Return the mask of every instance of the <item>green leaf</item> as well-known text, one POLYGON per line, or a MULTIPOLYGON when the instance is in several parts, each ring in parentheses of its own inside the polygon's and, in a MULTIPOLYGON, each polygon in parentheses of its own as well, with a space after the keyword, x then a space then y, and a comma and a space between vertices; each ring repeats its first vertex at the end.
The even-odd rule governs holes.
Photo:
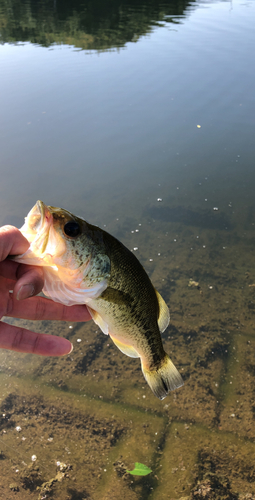
POLYGON ((137 462, 135 463, 135 467, 132 471, 128 471, 128 469, 126 472, 133 475, 144 476, 145 476, 151 473, 152 471, 150 468, 143 464, 137 462))

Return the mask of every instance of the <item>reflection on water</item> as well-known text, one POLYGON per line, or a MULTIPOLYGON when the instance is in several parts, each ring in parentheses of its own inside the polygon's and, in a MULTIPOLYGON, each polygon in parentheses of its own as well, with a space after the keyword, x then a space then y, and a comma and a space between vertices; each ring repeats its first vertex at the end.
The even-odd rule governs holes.
POLYGON ((170 308, 171 324, 163 335, 164 346, 183 376, 186 385, 160 402, 153 396, 142 377, 139 361, 123 356, 95 324, 17 321, 26 328, 67 336, 75 346, 73 352, 63 359, 43 358, 3 351, 0 355, 0 453, 2 498, 39 499, 51 497, 63 500, 101 499, 150 500, 254 499, 254 414, 255 359, 254 322, 255 300, 254 105, 255 74, 253 60, 255 10, 253 2, 122 2, 0 2, 0 93, 2 97, 0 119, 1 147, 0 222, 21 226, 24 217, 38 198, 49 204, 63 207, 114 234, 136 254, 170 308), (154 472, 145 478, 131 477, 124 472, 132 469, 136 461, 146 464, 154 472), (104 50, 126 46, 124 50, 104 50))
POLYGON ((160 22, 178 24, 190 2, 183 0, 171 0, 167 2, 161 2, 156 0, 148 1, 145 6, 142 1, 122 1, 118 0, 110 1, 99 0, 89 1, 60 2, 49 0, 45 2, 31 0, 23 2, 16 0, 7 3, 0 0, 0 28, 1 34, 0 39, 1 43, 29 42, 39 44, 46 47, 56 43, 65 43, 82 49, 95 50, 103 50, 115 47, 122 47, 128 42, 135 42, 151 31, 152 27, 160 26, 160 22))

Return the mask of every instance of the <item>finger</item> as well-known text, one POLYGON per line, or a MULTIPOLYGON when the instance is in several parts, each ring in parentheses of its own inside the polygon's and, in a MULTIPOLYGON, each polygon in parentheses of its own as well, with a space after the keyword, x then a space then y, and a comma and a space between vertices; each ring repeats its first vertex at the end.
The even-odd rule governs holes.
POLYGON ((15 255, 24 253, 29 247, 29 243, 19 230, 16 227, 7 225, 9 226, 4 226, 0 228, 0 261, 3 261, 9 255, 15 255))
POLYGON ((9 279, 4 278, 0 276, 0 294, 3 290, 5 294, 6 289, 8 291, 13 290, 13 289, 15 285, 16 281, 9 279))
POLYGON ((6 261, 0 262, 0 276, 3 276, 5 278, 17 281, 15 288, 14 295, 18 300, 21 300, 37 294, 41 292, 43 287, 44 281, 43 269, 38 266, 33 266, 22 264, 17 263, 9 260, 4 260, 6 261))
POLYGON ((4 278, 8 278, 16 281, 17 279, 16 275, 17 269, 21 264, 18 263, 11 260, 7 260, 7 259, 1 262, 0 263, 0 276, 3 276, 4 278))
POLYGON ((68 340, 61 337, 58 337, 45 334, 38 334, 29 330, 17 327, 1 322, 0 325, 0 348, 26 353, 32 353, 47 356, 62 356, 70 353, 72 349, 72 345, 68 340))
POLYGON ((43 268, 36 266, 32 266, 21 264, 17 267, 16 275, 18 280, 14 288, 14 297, 18 300, 22 300, 32 296, 36 295, 41 292, 44 284, 44 279, 43 268))
POLYGON ((11 317, 16 317, 24 319, 37 320, 55 320, 79 322, 89 321, 91 317, 86 306, 84 305, 65 306, 62 304, 54 302, 52 300, 42 297, 32 297, 24 301, 15 300, 14 294, 9 294, 9 298, 7 310, 5 315, 11 317))

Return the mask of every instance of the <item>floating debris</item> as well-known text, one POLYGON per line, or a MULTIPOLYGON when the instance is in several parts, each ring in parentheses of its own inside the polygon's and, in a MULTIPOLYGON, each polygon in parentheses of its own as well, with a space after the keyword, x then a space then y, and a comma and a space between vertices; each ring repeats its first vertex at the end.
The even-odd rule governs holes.
POLYGON ((192 287, 197 288, 200 292, 201 295, 203 293, 201 288, 199 282, 194 281, 192 278, 190 278, 188 283, 188 287, 192 287))
POLYGON ((19 492, 19 488, 17 484, 15 483, 11 483, 9 486, 10 490, 15 492, 19 492))
POLYGON ((191 287, 199 287, 199 282, 194 281, 191 277, 189 280, 188 286, 191 287))
POLYGON ((126 472, 132 475, 143 476, 145 476, 151 473, 152 471, 150 468, 145 465, 141 463, 136 462, 135 464, 135 468, 132 470, 126 470, 126 472))

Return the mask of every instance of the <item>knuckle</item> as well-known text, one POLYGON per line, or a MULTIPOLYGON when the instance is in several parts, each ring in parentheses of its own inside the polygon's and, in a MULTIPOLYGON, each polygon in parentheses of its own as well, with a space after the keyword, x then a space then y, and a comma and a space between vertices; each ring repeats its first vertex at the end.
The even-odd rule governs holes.
POLYGON ((35 353, 39 351, 39 346, 41 338, 40 339, 40 334, 36 335, 35 335, 31 338, 30 334, 29 336, 29 331, 23 328, 19 328, 17 332, 15 334, 12 341, 11 350, 21 352, 31 353, 35 353))
POLYGON ((20 346, 22 346, 23 342, 23 340, 25 332, 23 328, 20 328, 15 334, 15 336, 13 337, 11 349, 12 350, 16 351, 19 350, 20 346))
POLYGON ((32 346, 32 348, 31 352, 34 353, 38 352, 39 350, 39 346, 41 339, 40 334, 39 334, 35 336, 32 346))
POLYGON ((41 320, 45 318, 46 312, 46 305, 44 299, 40 297, 39 296, 36 305, 35 316, 35 320, 41 320))

